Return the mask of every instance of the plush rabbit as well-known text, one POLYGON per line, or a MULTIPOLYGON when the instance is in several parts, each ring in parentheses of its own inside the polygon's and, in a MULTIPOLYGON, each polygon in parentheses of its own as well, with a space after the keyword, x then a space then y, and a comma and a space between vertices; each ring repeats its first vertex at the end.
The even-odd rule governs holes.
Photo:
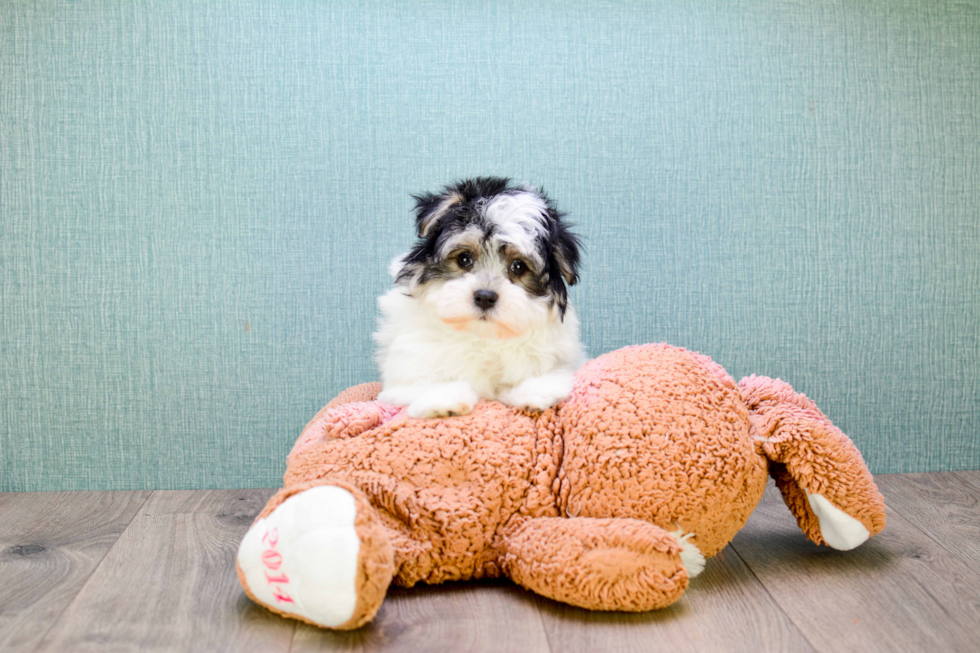
POLYGON ((401 585, 504 576, 543 596, 593 610, 647 611, 676 602, 708 557, 718 553, 744 524, 762 496, 768 474, 773 477, 807 538, 840 549, 852 549, 885 527, 885 505, 857 448, 811 402, 782 381, 751 375, 737 384, 719 365, 696 353, 661 344, 628 347, 591 360, 578 371, 573 392, 562 404, 538 414, 494 402, 480 402, 469 415, 442 419, 414 419, 402 408, 375 401, 380 384, 356 385, 333 400, 308 424, 289 455, 283 489, 271 498, 243 539, 238 554, 238 575, 249 597, 276 612, 330 629, 354 629, 373 619, 391 582, 401 585))

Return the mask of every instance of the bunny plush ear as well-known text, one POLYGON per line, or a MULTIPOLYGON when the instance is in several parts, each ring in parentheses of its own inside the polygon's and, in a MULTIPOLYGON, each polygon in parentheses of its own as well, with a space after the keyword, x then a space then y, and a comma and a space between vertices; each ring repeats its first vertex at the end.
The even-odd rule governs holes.
POLYGON ((770 460, 769 471, 801 529, 811 541, 842 550, 854 548, 882 530, 886 524, 885 503, 859 451, 848 437, 842 432, 806 397, 781 380, 753 375, 740 380, 739 386, 750 412, 750 419, 757 450, 770 460))

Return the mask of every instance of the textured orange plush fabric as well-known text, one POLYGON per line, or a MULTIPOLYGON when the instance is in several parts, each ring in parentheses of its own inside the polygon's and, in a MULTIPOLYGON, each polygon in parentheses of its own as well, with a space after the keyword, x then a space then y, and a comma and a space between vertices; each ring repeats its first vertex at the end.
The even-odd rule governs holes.
POLYGON ((862 523, 872 535, 878 532, 885 526, 885 506, 859 451, 848 438, 827 419, 814 403, 781 380, 752 375, 739 382, 747 405, 752 412, 753 429, 758 450, 770 461, 770 472, 804 533, 817 544, 824 544, 817 520, 805 498, 805 491, 823 495, 833 504, 862 523))
POLYGON ((590 609, 638 611, 665 606, 680 598, 689 581, 678 531, 706 557, 718 553, 743 525, 763 494, 768 470, 774 476, 806 535, 822 543, 818 521, 808 506, 805 491, 820 493, 875 534, 884 526, 884 504, 856 447, 808 400, 781 381, 752 376, 737 384, 722 368, 705 356, 663 344, 627 347, 592 360, 579 371, 573 392, 565 402, 540 414, 517 410, 496 402, 480 402, 469 415, 443 419, 410 419, 402 408, 374 401, 380 384, 367 384, 346 390, 309 422, 289 455, 283 490, 271 499, 260 519, 294 493, 322 484, 336 484, 356 494, 361 545, 357 612, 344 627, 360 626, 375 615, 390 581, 404 586, 503 575, 544 596, 590 609))

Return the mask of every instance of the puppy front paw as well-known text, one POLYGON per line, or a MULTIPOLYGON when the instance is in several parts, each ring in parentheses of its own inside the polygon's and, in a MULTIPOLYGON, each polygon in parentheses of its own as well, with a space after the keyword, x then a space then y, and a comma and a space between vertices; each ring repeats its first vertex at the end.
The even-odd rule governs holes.
POLYGON ((420 396, 424 391, 424 387, 407 385, 398 385, 396 386, 386 386, 378 395, 377 400, 386 403, 401 406, 408 406, 420 396))
POLYGON ((554 373, 536 377, 529 378, 517 386, 500 394, 497 399, 505 404, 518 408, 542 411, 553 406, 568 397, 574 385, 574 375, 564 373, 554 373))
POLYGON ((479 397, 469 384, 465 382, 456 382, 452 383, 436 384, 430 386, 419 396, 410 403, 407 413, 412 417, 423 418, 449 417, 464 415, 470 413, 475 405, 479 401, 479 397))

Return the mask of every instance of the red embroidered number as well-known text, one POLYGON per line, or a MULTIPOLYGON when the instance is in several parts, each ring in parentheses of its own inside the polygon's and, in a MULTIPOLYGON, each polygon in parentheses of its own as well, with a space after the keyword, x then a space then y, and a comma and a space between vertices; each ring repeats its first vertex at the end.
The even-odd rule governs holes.
MULTIPOLYGON (((262 554, 262 561, 266 568, 271 571, 276 571, 280 568, 283 558, 280 552, 276 551, 275 548, 278 543, 278 530, 274 528, 266 531, 261 541, 269 547, 262 554)), ((265 576, 272 590, 273 596, 281 603, 294 603, 293 599, 285 592, 282 586, 289 583, 289 579, 284 572, 274 576, 270 576, 269 571, 265 571, 265 576)))

